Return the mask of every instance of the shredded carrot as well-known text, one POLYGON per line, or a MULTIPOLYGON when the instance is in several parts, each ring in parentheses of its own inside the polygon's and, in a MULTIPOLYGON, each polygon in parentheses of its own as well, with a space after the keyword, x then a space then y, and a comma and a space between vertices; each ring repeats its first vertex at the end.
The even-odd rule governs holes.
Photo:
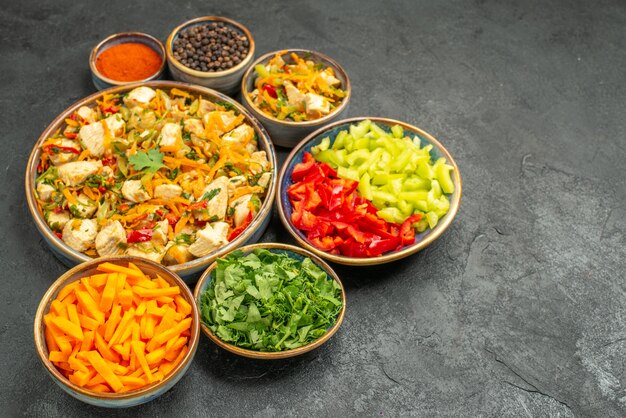
POLYGON ((170 92, 172 95, 179 96, 187 98, 192 98, 192 96, 188 93, 184 91, 180 90, 176 88, 173 88, 170 92))
POLYGON ((262 193, 264 189, 262 187, 258 186, 246 186, 235 189, 235 190, 233 194, 233 200, 245 195, 248 194, 262 193))
POLYGON ((77 203, 77 200, 72 191, 68 188, 64 188, 62 192, 69 204, 74 205, 77 203))
POLYGON ((149 277, 135 265, 131 263, 126 266, 105 262, 96 267, 101 273, 82 278, 62 288, 44 318, 44 333, 49 359, 72 383, 96 392, 124 392, 137 389, 165 378, 185 356, 189 342, 189 329, 193 321, 191 302, 181 295, 180 289, 159 276, 149 277))
POLYGON ((190 217, 190 215, 183 215, 177 223, 175 227, 175 234, 179 234, 187 223, 190 217))
POLYGON ((82 151, 77 159, 79 160, 77 161, 82 161, 89 157, 90 156, 90 152, 87 148, 86 150, 82 151))

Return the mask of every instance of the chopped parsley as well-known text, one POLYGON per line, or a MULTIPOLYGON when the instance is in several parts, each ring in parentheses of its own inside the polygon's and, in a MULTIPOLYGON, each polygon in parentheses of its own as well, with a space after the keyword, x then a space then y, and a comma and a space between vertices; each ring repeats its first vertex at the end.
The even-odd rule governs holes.
POLYGON ((342 307, 341 296, 341 287, 307 257, 300 260, 283 253, 276 253, 263 249, 258 249, 246 256, 240 250, 217 260, 217 265, 208 288, 201 297, 201 319, 221 340, 246 349, 269 352, 283 351, 303 346, 320 338, 336 321, 342 307))
POLYGON ((169 168, 163 164, 163 160, 164 154, 156 149, 151 149, 147 152, 139 151, 135 154, 129 157, 128 160, 135 170, 140 171, 145 170, 145 171, 154 173, 163 168, 169 168))

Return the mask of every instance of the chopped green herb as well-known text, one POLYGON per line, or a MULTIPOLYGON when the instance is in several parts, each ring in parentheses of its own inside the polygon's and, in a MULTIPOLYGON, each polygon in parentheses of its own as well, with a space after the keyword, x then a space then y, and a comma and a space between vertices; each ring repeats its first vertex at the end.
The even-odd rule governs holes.
POLYGON ((170 169, 168 173, 167 174, 168 179, 173 180, 178 176, 179 172, 179 168, 174 168, 176 169, 170 169))
POLYGON ((219 188, 215 188, 205 193, 199 200, 200 201, 205 200, 209 201, 219 194, 220 190, 219 188))
POLYGON ((146 152, 140 150, 135 154, 129 157, 129 162, 135 170, 140 171, 145 170, 149 172, 155 173, 161 168, 167 168, 167 166, 163 164, 163 160, 164 154, 154 148, 146 152))
POLYGON ((217 101, 214 103, 228 110, 236 111, 237 110, 235 106, 233 104, 223 101, 217 101))
POLYGON ((191 235, 189 234, 180 234, 175 237, 175 243, 178 244, 191 244, 193 243, 193 239, 191 235))
POLYGON ((201 298, 201 320, 222 340, 240 347, 260 351, 282 351, 299 347, 317 340, 335 323, 342 307, 340 286, 308 258, 304 257, 301 261, 284 253, 275 253, 262 249, 258 249, 246 256, 239 250, 218 261, 210 285, 201 298))
POLYGON ((185 155, 188 159, 194 160, 198 160, 200 157, 196 151, 192 149, 185 155))
POLYGON ((50 166, 45 172, 36 179, 36 182, 39 183, 51 184, 52 185, 55 179, 58 178, 58 172, 56 166, 50 166))
POLYGON ((92 175, 86 178, 85 184, 90 187, 95 188, 99 187, 105 184, 106 178, 105 176, 99 175, 92 175))

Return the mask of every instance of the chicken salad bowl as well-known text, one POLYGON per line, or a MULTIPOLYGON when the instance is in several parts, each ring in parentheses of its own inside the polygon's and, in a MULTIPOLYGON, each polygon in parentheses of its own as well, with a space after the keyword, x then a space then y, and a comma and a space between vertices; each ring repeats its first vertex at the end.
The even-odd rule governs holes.
POLYGON ((311 132, 339 118, 346 113, 351 96, 351 84, 346 71, 333 59, 319 52, 302 49, 288 49, 269 53, 257 59, 244 74, 241 88, 242 102, 251 113, 260 120, 267 129, 274 144, 284 147, 293 147, 311 132))
POLYGON ((143 257, 165 265, 186 279, 196 277, 213 259, 241 245, 258 241, 268 224, 276 185, 276 156, 268 134, 260 123, 235 101, 213 90, 178 82, 157 81, 108 89, 83 99, 60 114, 41 135, 30 156, 26 173, 26 193, 30 211, 37 227, 57 257, 69 266, 97 257, 126 255, 143 257))

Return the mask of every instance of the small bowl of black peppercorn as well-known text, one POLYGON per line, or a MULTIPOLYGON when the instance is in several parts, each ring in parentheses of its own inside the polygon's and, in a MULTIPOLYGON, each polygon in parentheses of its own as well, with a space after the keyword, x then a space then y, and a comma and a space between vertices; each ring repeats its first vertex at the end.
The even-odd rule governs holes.
POLYGON ((232 96, 239 90, 242 77, 254 59, 255 44, 250 31, 242 24, 226 17, 216 16, 204 16, 187 21, 176 27, 169 36, 166 43, 166 53, 168 65, 172 77, 176 80, 204 86, 232 96))

